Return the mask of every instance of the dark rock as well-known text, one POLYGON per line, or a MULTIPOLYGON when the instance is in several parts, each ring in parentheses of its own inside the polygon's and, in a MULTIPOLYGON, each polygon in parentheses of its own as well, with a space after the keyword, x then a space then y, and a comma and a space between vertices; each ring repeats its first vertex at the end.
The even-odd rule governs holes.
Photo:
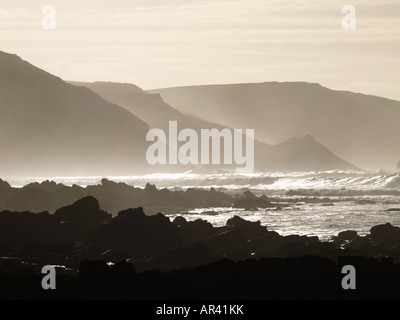
POLYGON ((307 239, 307 245, 309 245, 315 243, 319 243, 319 239, 318 236, 308 236, 307 239))
POLYGON ((71 205, 59 209, 54 213, 54 217, 59 221, 66 222, 74 222, 79 223, 89 228, 97 225, 111 218, 113 216, 101 210, 99 206, 99 202, 93 196, 89 196, 75 202, 71 205))
POLYGON ((253 222, 249 221, 246 220, 240 217, 235 215, 235 216, 227 220, 226 224, 227 226, 236 227, 258 227, 261 225, 260 221, 253 222))
POLYGON ((249 191, 246 191, 242 194, 247 198, 252 200, 256 200, 258 199, 253 193, 249 191))
POLYGON ((246 210, 251 210, 259 208, 267 208, 275 206, 273 205, 264 197, 256 197, 255 195, 248 191, 247 191, 242 195, 244 196, 234 202, 233 207, 238 208, 243 208, 246 210))
POLYGON ((354 240, 353 240, 347 244, 346 243, 346 248, 357 249, 362 246, 368 244, 370 244, 371 240, 368 235, 364 237, 359 237, 354 240))
POLYGON ((211 223, 205 220, 197 219, 197 220, 189 222, 184 223, 179 226, 178 230, 181 235, 184 244, 188 244, 200 241, 213 235, 214 235, 214 229, 211 223))
POLYGON ((148 183, 147 183, 144 189, 146 193, 152 194, 156 194, 158 191, 156 186, 152 184, 148 183))
POLYGON ((338 252, 333 242, 312 242, 307 245, 307 251, 308 253, 333 260, 335 260, 338 252))
POLYGON ((385 252, 385 248, 383 244, 380 244, 376 245, 371 243, 367 243, 358 247, 357 249, 362 252, 362 256, 371 257, 376 257, 383 254, 385 252))
POLYGON ((114 265, 112 269, 113 275, 116 278, 120 280, 125 281, 133 280, 136 276, 136 272, 135 268, 131 263, 127 263, 127 261, 125 260, 121 260, 114 265))
POLYGON ((385 245, 386 249, 400 244, 400 228, 392 226, 390 223, 385 223, 387 224, 375 226, 371 228, 371 239, 376 243, 385 245))
POLYGON ((341 240, 345 240, 352 241, 358 238, 358 236, 357 231, 349 230, 340 232, 339 233, 337 237, 341 240))
POLYGON ((229 227, 240 230, 248 240, 253 239, 262 235, 266 233, 267 231, 267 227, 263 226, 261 226, 261 222, 259 221, 253 222, 245 220, 242 218, 238 216, 234 216, 233 218, 228 219, 226 225, 229 227))
POLYGON ((282 240, 278 233, 270 231, 257 238, 253 239, 248 242, 248 247, 250 251, 258 255, 263 256, 279 256, 279 251, 282 244, 282 240))
POLYGON ((307 196, 307 194, 303 192, 296 190, 290 190, 285 193, 288 196, 307 196))
POLYGON ((305 242, 300 240, 301 241, 295 241, 285 242, 281 245, 279 253, 280 256, 287 257, 291 257, 302 256, 306 254, 307 252, 307 248, 305 242))
POLYGON ((66 233, 64 228, 54 218, 47 213, 36 214, 28 212, 14 212, 4 211, 0 213, 0 254, 7 255, 11 252, 24 247, 32 243, 37 243, 37 245, 51 243, 49 244, 54 244, 58 242, 68 241, 70 235, 66 233))
POLYGON ((79 268, 79 275, 82 279, 89 280, 100 280, 109 275, 110 274, 109 269, 106 263, 106 261, 102 260, 97 260, 93 261, 87 260, 85 260, 80 263, 79 268))
POLYGON ((181 237, 176 227, 168 218, 161 214, 153 216, 146 216, 141 208, 136 208, 122 211, 114 218, 96 227, 85 235, 84 241, 78 246, 83 255, 91 253, 84 248, 90 249, 93 243, 104 252, 108 250, 126 251, 130 253, 131 257, 144 255, 159 251, 171 249, 182 245, 181 237))
POLYGON ((50 247, 48 244, 41 242, 30 242, 25 245, 12 252, 8 253, 12 256, 19 257, 35 257, 46 258, 50 256, 50 251, 51 253, 50 247))
POLYGON ((225 257, 226 258, 236 262, 251 258, 256 254, 251 252, 246 248, 238 248, 226 254, 225 257))
POLYGON ((1 179, 0 180, 0 193, 6 193, 12 191, 12 188, 9 183, 1 179))
POLYGON ((204 240, 204 241, 211 249, 214 254, 219 253, 224 253, 229 252, 238 248, 245 248, 247 244, 246 238, 242 232, 238 229, 233 230, 225 231, 214 236, 204 240))
POLYGON ((199 242, 184 247, 172 249, 164 252, 157 256, 155 261, 158 268, 164 271, 183 268, 189 267, 193 267, 209 263, 215 260, 215 257, 212 253, 209 246, 203 242, 199 242))
POLYGON ((213 187, 209 190, 191 188, 186 190, 179 190, 171 191, 167 189, 157 189, 155 185, 151 184, 147 184, 145 188, 139 188, 131 186, 121 182, 117 183, 103 178, 100 185, 90 185, 85 188, 75 185, 71 186, 67 186, 50 181, 38 182, 31 183, 21 188, 12 188, 6 181, 0 182, 0 210, 5 209, 12 211, 34 211, 34 212, 46 210, 53 212, 57 209, 87 196, 92 196, 99 200, 102 209, 115 215, 120 211, 127 208, 133 208, 141 206, 145 207, 148 214, 153 214, 158 212, 161 208, 165 211, 181 212, 181 209, 187 209, 195 207, 220 207, 231 206, 236 198, 223 192, 216 191, 213 187))
POLYGON ((390 257, 393 258, 394 262, 395 263, 399 265, 400 261, 400 247, 398 247, 390 253, 390 257))
POLYGON ((130 219, 128 220, 132 222, 135 221, 138 223, 142 223, 145 221, 146 217, 146 216, 142 207, 137 207, 139 208, 133 208, 120 211, 117 216, 119 218, 125 218, 130 219))
POLYGON ((181 216, 176 217, 173 221, 173 225, 174 224, 179 227, 180 226, 181 226, 187 223, 187 220, 183 217, 181 216))

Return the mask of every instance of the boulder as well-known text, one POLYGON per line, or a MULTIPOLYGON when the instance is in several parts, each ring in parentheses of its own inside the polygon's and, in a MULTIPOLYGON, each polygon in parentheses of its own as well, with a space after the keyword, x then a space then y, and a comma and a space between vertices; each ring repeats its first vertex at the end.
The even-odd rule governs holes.
POLYGON ((339 232, 338 236, 337 236, 339 240, 343 240, 352 241, 356 239, 357 239, 358 236, 357 231, 350 230, 346 230, 346 231, 339 232))
POLYGON ((277 232, 271 231, 267 231, 265 234, 248 242, 248 247, 251 252, 261 256, 278 256, 279 252, 282 242, 282 238, 277 232))
POLYGON ((184 217, 180 216, 178 216, 173 220, 173 224, 179 227, 180 226, 181 226, 187 223, 187 221, 184 217))
POLYGON ((134 209, 130 209, 119 212, 118 216, 104 223, 99 225, 85 235, 83 242, 79 246, 83 255, 86 248, 91 248, 93 244, 101 248, 101 253, 110 250, 130 252, 130 257, 153 254, 155 252, 171 249, 182 245, 181 237, 176 226, 166 217, 160 213, 153 216, 148 216, 143 212, 143 208, 138 208, 134 209))
POLYGON ((239 229, 243 234, 246 238, 248 240, 250 240, 261 236, 267 233, 267 227, 261 225, 261 222, 259 221, 254 222, 248 221, 240 217, 235 215, 235 216, 227 220, 226 225, 228 227, 235 229, 239 229))
POLYGON ((188 244, 200 241, 213 235, 214 235, 214 229, 211 223, 205 220, 197 219, 197 220, 184 223, 177 228, 182 237, 183 244, 188 244))
POLYGON ((246 191, 241 198, 238 199, 234 202, 233 207, 238 208, 243 208, 246 210, 253 210, 259 208, 267 208, 275 206, 270 202, 267 200, 265 196, 260 197, 256 197, 252 192, 246 191))
POLYGON ((59 221, 66 222, 74 222, 79 223, 83 225, 88 228, 93 227, 100 224, 105 221, 110 219, 112 215, 106 212, 101 210, 99 204, 98 200, 91 196, 89 196, 79 200, 75 202, 71 205, 63 207, 59 209, 54 213, 54 217, 59 221))
POLYGON ((389 223, 372 227, 370 231, 371 233, 371 238, 375 243, 379 244, 383 244, 386 248, 390 248, 392 247, 400 244, 400 228, 394 226, 389 223))

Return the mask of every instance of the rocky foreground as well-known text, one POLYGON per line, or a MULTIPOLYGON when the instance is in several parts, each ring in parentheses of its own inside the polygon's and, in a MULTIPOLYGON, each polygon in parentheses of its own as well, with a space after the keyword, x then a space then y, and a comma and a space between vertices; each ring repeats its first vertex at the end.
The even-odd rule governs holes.
POLYGON ((162 214, 147 216, 140 207, 121 211, 115 217, 99 208, 99 203, 94 197, 88 196, 70 205, 56 210, 54 214, 0 211, 0 298, 133 298, 137 299, 160 298, 386 298, 400 298, 400 293, 396 289, 400 284, 400 228, 388 224, 372 227, 369 235, 361 236, 350 230, 341 232, 329 242, 322 242, 316 237, 292 235, 282 236, 257 222, 250 222, 236 216, 228 220, 225 227, 214 227, 204 219, 188 222, 182 216, 171 221, 162 214), (42 276, 39 271, 43 265, 58 265, 57 290, 44 291, 40 285, 42 276), (346 291, 341 288, 341 267, 347 264, 356 266, 358 290, 346 291))

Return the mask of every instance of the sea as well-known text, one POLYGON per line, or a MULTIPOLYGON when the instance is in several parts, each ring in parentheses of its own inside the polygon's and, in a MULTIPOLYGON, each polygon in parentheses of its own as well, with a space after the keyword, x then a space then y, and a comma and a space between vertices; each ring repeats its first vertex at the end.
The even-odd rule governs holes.
POLYGON ((260 172, 248 174, 222 173, 206 174, 190 172, 169 174, 161 173, 133 176, 51 177, 30 177, 8 180, 13 187, 21 187, 31 182, 40 182, 48 180, 67 185, 79 185, 84 187, 101 183, 101 179, 105 178, 117 182, 123 182, 129 185, 142 188, 148 183, 154 184, 159 188, 167 188, 171 190, 184 190, 190 188, 214 189, 231 194, 241 194, 247 190, 258 196, 265 195, 273 200, 276 206, 267 209, 249 210, 227 207, 194 208, 190 210, 166 214, 172 221, 177 216, 182 215, 189 221, 200 219, 207 220, 215 226, 222 226, 226 224, 227 220, 236 215, 250 221, 259 221, 270 230, 276 231, 282 235, 296 234, 300 235, 317 236, 322 240, 329 241, 340 232, 346 230, 355 230, 361 235, 368 234, 372 226, 388 223, 400 227, 400 173, 349 171, 331 170, 333 171, 301 172, 260 172))

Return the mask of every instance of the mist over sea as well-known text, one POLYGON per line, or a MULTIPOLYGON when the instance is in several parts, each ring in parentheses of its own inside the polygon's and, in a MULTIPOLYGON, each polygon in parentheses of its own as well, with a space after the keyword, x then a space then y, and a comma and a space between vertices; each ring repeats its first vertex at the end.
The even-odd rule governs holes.
POLYGON ((241 194, 245 191, 249 191, 258 196, 265 195, 279 201, 277 208, 259 209, 255 211, 228 207, 218 208, 197 208, 177 213, 167 215, 171 220, 181 214, 189 221, 200 219, 204 219, 216 226, 223 226, 229 218, 238 215, 250 221, 259 221, 270 230, 276 231, 283 235, 293 234, 318 236, 320 239, 327 240, 345 230, 356 230, 362 235, 368 233, 371 227, 388 222, 396 226, 400 226, 400 173, 392 173, 331 170, 318 172, 281 172, 242 174, 223 173, 205 174, 191 172, 172 174, 166 174, 162 173, 138 176, 44 177, 29 177, 17 179, 7 179, 13 187, 20 187, 32 182, 40 182, 48 180, 70 186, 75 184, 81 186, 95 185, 100 183, 102 178, 142 188, 148 183, 154 184, 158 188, 167 188, 171 190, 194 188, 214 189, 231 194, 241 194))

